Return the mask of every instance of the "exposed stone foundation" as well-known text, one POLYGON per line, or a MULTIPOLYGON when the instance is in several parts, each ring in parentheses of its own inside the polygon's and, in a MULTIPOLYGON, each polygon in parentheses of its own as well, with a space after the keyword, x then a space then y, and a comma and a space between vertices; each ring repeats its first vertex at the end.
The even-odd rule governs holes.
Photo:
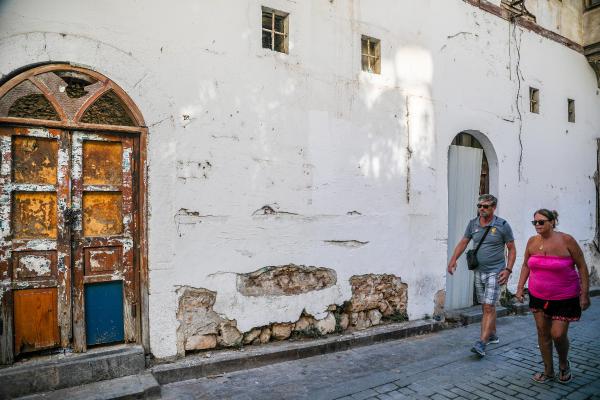
POLYGON ((195 288, 186 286, 178 289, 179 303, 177 318, 180 324, 177 331, 177 349, 179 355, 184 355, 186 351, 210 349, 218 346, 225 347, 239 346, 243 337, 236 326, 236 321, 223 318, 212 309, 216 299, 216 292, 201 288, 195 288))
MULTIPOLYGON (((295 322, 277 322, 241 333, 237 328, 236 321, 224 318, 212 310, 217 293, 206 289, 186 286, 178 288, 179 304, 177 315, 180 324, 177 333, 178 355, 184 355, 188 351, 262 344, 289 339, 314 338, 336 332, 340 333, 347 330, 359 330, 378 325, 386 321, 407 321, 407 284, 401 282, 398 276, 386 274, 368 274, 350 277, 352 292, 351 299, 342 305, 330 304, 324 318, 320 319, 303 312, 295 322)), ((335 272, 329 269, 291 265, 281 267, 267 267, 253 273, 244 275, 242 281, 238 280, 238 290, 254 296, 278 293, 295 294, 335 285, 335 272)))
POLYGON ((245 296, 295 295, 323 289, 336 285, 337 279, 335 271, 327 268, 308 266, 290 264, 282 266, 269 266, 248 274, 239 274, 237 282, 238 291, 245 296))

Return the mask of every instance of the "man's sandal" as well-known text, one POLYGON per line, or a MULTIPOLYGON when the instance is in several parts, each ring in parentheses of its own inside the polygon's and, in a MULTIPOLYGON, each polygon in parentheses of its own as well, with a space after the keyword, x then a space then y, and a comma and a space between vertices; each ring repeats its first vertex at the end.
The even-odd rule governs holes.
POLYGON ((547 375, 543 372, 537 372, 530 378, 535 382, 544 384, 555 379, 555 375, 547 375))
POLYGON ((565 369, 559 368, 559 373, 557 381, 562 384, 566 384, 572 380, 572 375, 571 370, 570 361, 567 360, 567 366, 565 369))

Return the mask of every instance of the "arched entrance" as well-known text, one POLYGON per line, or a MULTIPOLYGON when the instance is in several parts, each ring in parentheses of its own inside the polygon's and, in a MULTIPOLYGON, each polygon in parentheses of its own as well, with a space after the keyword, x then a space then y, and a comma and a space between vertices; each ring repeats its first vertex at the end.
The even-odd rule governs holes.
MULTIPOLYGON (((462 237, 468 221, 476 216, 475 202, 480 194, 489 193, 498 194, 498 161, 491 142, 481 132, 471 130, 459 133, 453 140, 449 148, 448 164, 448 259, 450 258, 455 247, 462 237)), ((447 274, 446 285, 446 309, 454 309, 466 307, 473 305, 473 273, 467 269, 465 257, 461 256, 457 264, 457 269, 453 275, 447 274)))
POLYGON ((144 153, 147 130, 140 112, 124 91, 106 77, 96 72, 67 64, 52 64, 31 69, 14 77, 0 87, 0 363, 12 363, 15 356, 47 349, 72 347, 76 351, 85 351, 88 346, 111 343, 143 343, 147 332, 145 319, 141 317, 146 314, 145 198, 144 153))

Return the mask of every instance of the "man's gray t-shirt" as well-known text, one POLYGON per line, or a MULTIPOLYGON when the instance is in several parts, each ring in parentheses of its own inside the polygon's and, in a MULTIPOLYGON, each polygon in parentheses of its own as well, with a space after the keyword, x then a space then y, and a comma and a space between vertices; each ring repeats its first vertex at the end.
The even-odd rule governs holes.
MULTIPOLYGON (((476 270, 482 272, 499 272, 505 268, 505 244, 514 240, 512 230, 508 222, 501 218, 494 215, 490 230, 477 253, 477 257, 479 264, 476 270)), ((481 227, 479 220, 479 216, 469 222, 463 237, 473 240, 473 250, 478 245, 486 230, 486 227, 481 227)))

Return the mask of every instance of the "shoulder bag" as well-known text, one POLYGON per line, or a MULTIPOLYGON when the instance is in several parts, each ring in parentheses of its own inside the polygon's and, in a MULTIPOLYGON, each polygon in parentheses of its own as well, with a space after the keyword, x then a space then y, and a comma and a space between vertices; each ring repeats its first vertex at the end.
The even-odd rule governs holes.
POLYGON ((469 270, 473 270, 477 268, 479 264, 477 257, 477 253, 488 233, 491 228, 491 223, 486 229, 486 230, 482 238, 475 249, 471 249, 467 251, 466 255, 468 268, 469 270))

